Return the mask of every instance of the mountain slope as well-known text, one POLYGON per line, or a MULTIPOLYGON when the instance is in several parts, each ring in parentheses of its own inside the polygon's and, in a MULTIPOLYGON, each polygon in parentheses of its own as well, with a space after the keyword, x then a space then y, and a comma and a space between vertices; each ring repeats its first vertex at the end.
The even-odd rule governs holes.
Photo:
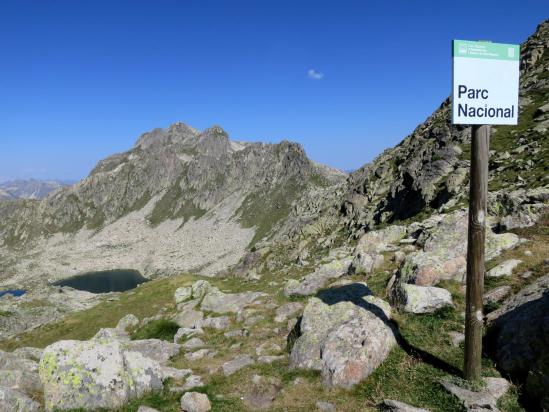
POLYGON ((126 267, 137 268, 147 275, 175 273, 190 270, 213 274, 237 262, 249 244, 269 234, 290 211, 291 204, 300 196, 313 188, 329 186, 344 180, 346 174, 316 164, 307 158, 301 146, 285 141, 278 144, 232 142, 220 127, 213 127, 201 133, 182 123, 177 123, 164 130, 158 129, 142 135, 131 150, 110 157, 98 163, 87 178, 76 184, 52 194, 42 201, 22 200, 0 205, 0 262, 0 273, 20 275, 10 280, 28 280, 39 276, 60 277, 81 271, 126 267))

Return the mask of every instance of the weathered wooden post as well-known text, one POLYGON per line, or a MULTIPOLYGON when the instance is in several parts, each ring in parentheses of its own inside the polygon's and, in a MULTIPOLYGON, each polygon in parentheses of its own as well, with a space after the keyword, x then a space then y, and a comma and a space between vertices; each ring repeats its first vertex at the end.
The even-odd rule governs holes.
POLYGON ((482 343, 483 331, 483 297, 485 266, 485 243, 488 184, 488 166, 490 131, 490 124, 499 124, 516 125, 518 121, 519 45, 453 40, 453 63, 452 123, 472 125, 471 142, 470 184, 467 256, 464 377, 471 381, 479 380, 481 376, 482 343))
POLYGON ((472 125, 471 143, 470 186, 468 233, 467 256, 466 295, 465 328, 465 349, 464 372, 465 378, 469 380, 478 380, 481 376, 482 341, 483 331, 483 299, 485 264, 485 223, 487 211, 488 168, 490 125, 472 125))

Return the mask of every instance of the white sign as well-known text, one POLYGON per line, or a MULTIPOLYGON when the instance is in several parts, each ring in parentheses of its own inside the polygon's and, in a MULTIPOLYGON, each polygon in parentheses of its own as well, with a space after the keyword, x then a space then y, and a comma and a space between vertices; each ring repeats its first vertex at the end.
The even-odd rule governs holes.
POLYGON ((453 40, 453 80, 452 103, 452 124, 516 125, 518 121, 519 58, 520 50, 518 45, 468 41, 453 40))

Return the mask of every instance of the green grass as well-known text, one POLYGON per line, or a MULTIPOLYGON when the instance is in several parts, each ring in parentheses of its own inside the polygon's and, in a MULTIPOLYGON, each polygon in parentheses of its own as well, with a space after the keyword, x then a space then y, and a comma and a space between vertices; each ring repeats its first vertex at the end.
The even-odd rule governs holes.
POLYGON ((178 324, 172 321, 165 319, 158 319, 160 320, 155 320, 148 323, 134 331, 131 335, 131 340, 154 339, 159 339, 163 340, 172 341, 179 328, 178 324))

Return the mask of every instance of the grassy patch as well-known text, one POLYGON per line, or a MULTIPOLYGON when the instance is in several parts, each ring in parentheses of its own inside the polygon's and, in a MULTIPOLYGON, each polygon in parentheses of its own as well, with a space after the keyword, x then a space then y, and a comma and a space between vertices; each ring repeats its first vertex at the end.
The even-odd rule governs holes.
POLYGON ((148 323, 134 331, 131 336, 131 340, 154 339, 159 339, 163 340, 172 341, 179 328, 178 324, 172 321, 165 319, 158 319, 160 320, 155 320, 148 323))

